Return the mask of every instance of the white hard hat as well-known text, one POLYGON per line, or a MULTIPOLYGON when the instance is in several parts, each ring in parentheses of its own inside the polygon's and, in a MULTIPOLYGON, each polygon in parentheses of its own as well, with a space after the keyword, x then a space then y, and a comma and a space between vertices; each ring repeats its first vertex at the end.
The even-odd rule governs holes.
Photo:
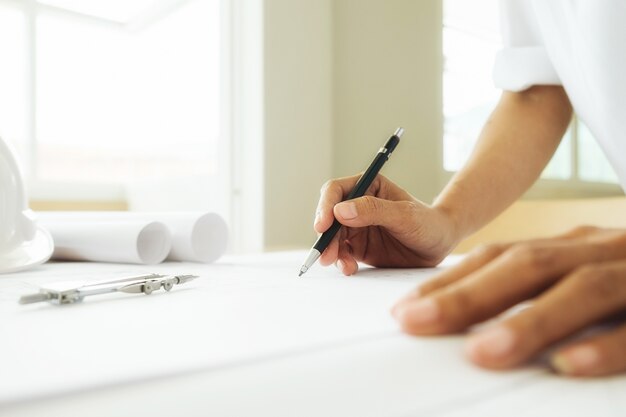
POLYGON ((45 262, 50 258, 54 247, 51 234, 36 224, 33 213, 28 207, 24 185, 20 170, 11 148, 0 137, 0 273, 15 272, 45 262))

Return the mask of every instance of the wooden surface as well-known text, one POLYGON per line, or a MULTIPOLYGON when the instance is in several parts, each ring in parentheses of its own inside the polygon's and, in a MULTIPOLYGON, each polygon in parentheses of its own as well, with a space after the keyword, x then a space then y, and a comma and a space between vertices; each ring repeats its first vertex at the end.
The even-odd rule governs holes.
POLYGON ((518 201, 488 225, 464 241, 456 248, 455 253, 464 253, 481 244, 497 241, 506 241, 550 236, 565 232, 577 226, 584 225, 591 225, 605 227, 616 227, 626 228, 626 197, 614 197, 608 198, 518 201))
POLYGON ((115 201, 79 200, 31 200, 29 203, 30 208, 36 211, 124 211, 128 210, 128 205, 126 201, 115 201))

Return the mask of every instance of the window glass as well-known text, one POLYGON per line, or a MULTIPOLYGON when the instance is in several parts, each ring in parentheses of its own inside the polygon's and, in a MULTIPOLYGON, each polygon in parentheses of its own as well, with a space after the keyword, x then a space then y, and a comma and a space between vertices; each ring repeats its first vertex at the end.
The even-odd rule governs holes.
POLYGON ((25 46, 26 40, 26 22, 24 13, 19 9, 0 2, 0 136, 18 151, 22 161, 26 161, 28 153, 27 144, 27 104, 28 90, 26 86, 27 69, 25 64, 27 59, 25 46))
POLYGON ((551 160, 541 175, 542 178, 548 179, 569 180, 572 176, 572 145, 571 145, 573 133, 570 126, 565 134, 560 144, 551 160))
MULTIPOLYGON (((219 2, 204 0, 187 2, 138 30, 133 30, 56 13, 39 13, 37 23, 37 175, 44 180, 115 182, 212 174, 218 170, 216 153, 220 119, 219 2)), ((106 9, 104 1, 98 3, 106 9)))
POLYGON ((466 1, 462 0, 444 0, 443 52, 444 56, 443 90, 444 116, 444 168, 449 171, 455 171, 461 168, 468 157, 483 126, 496 103, 500 93, 493 85, 491 77, 495 53, 500 47, 497 0, 466 1))
MULTIPOLYGON (((444 169, 448 171, 458 171, 468 158, 482 128, 496 104, 501 93, 493 84, 492 73, 495 55, 501 47, 501 37, 499 29, 499 0, 444 0, 443 52, 444 56, 443 92, 444 108, 444 169)), ((542 178, 559 179, 567 179, 572 176, 571 157, 571 132, 568 131, 555 155, 542 174, 542 178)))
POLYGON ((579 177, 583 180, 588 181, 614 183, 618 183, 618 177, 610 164, 607 160, 602 150, 587 127, 580 121, 578 123, 578 153, 579 177))
POLYGON ((127 23, 140 14, 149 11, 159 3, 164 3, 153 0, 37 0, 39 4, 57 7, 79 13, 98 17, 115 21, 127 23))

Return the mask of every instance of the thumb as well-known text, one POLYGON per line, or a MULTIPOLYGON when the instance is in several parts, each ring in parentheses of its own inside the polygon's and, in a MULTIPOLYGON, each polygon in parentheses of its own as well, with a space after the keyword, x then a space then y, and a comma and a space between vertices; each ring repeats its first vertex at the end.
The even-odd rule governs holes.
POLYGON ((386 200, 370 196, 365 196, 339 203, 334 206, 334 214, 337 220, 342 224, 351 227, 382 226, 393 230, 406 224, 414 217, 415 211, 415 203, 408 201, 394 201, 386 200))

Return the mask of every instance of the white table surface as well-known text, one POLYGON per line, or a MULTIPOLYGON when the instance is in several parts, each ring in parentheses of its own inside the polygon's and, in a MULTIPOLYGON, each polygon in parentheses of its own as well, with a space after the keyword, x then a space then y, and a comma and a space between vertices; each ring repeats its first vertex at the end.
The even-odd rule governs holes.
MULTIPOLYGON (((509 372, 488 372, 466 363, 461 354, 462 337, 414 338, 401 334, 385 310, 392 301, 430 273, 406 271, 366 270, 360 277, 342 278, 332 270, 312 269, 305 284, 290 284, 281 276, 287 269, 297 271, 303 253, 280 253, 253 257, 227 257, 211 267, 192 264, 163 264, 149 269, 219 275, 237 269, 233 276, 217 277, 189 290, 157 297, 112 295, 101 301, 88 301, 69 310, 49 305, 33 308, 16 305, 16 294, 54 280, 72 270, 74 278, 86 272, 103 275, 127 271, 145 271, 146 267, 90 264, 49 264, 28 273, 0 276, 0 340, 5 372, 0 373, 0 383, 5 393, 11 393, 13 382, 25 385, 14 389, 15 397, 6 395, 0 405, 0 416, 59 416, 78 415, 101 416, 173 416, 247 416, 513 416, 626 416, 626 377, 591 379, 566 379, 552 374, 539 366, 529 366, 509 372), (277 292, 287 296, 273 299, 271 307, 255 306, 256 317, 250 317, 256 327, 268 325, 268 332, 276 331, 262 317, 279 320, 276 312, 283 302, 291 310, 282 312, 305 324, 305 329, 286 329, 280 343, 259 343, 263 351, 233 349, 233 357, 225 356, 221 350, 206 350, 212 355, 221 355, 216 362, 202 357, 187 342, 202 344, 206 339, 179 331, 175 352, 170 345, 162 355, 164 363, 174 354, 184 358, 173 363, 182 368, 169 368, 145 353, 154 365, 155 372, 148 373, 141 366, 130 376, 116 370, 114 361, 103 361, 110 371, 97 367, 101 356, 121 354, 115 349, 92 347, 88 355, 77 350, 80 339, 64 338, 61 330, 53 348, 32 337, 26 339, 38 344, 41 354, 31 346, 23 346, 24 358, 11 341, 24 333, 40 331, 39 322, 48 326, 58 320, 60 329, 76 315, 90 317, 109 314, 110 309, 149 309, 154 305, 179 298, 187 305, 199 302, 197 296, 208 289, 216 294, 206 296, 209 301, 231 296, 234 304, 240 299, 270 298, 277 292), (310 292, 313 301, 302 309, 327 309, 346 316, 351 312, 359 312, 355 317, 329 325, 332 315, 319 314, 319 326, 297 307, 308 299, 293 299, 299 290, 310 292), (276 276, 268 287, 246 279, 236 283, 236 274, 250 274, 275 271, 276 276), (93 360, 90 370, 91 380, 73 370, 86 360, 93 360), (323 286, 324 293, 316 292, 316 285, 323 286), (25 328, 16 328, 15 322, 24 323, 25 328), (84 385, 71 385, 72 378, 84 385), (15 359, 20 366, 10 366, 15 359)), ((197 325, 211 329, 212 319, 224 323, 234 332, 251 329, 241 326, 242 317, 225 317, 199 318, 197 325)), ((110 338, 117 337, 114 329, 104 328, 110 338)), ((222 343, 240 343, 239 334, 235 337, 222 343)), ((128 354, 142 354, 129 345, 128 354)), ((262 331, 255 340, 263 341, 262 331)))

